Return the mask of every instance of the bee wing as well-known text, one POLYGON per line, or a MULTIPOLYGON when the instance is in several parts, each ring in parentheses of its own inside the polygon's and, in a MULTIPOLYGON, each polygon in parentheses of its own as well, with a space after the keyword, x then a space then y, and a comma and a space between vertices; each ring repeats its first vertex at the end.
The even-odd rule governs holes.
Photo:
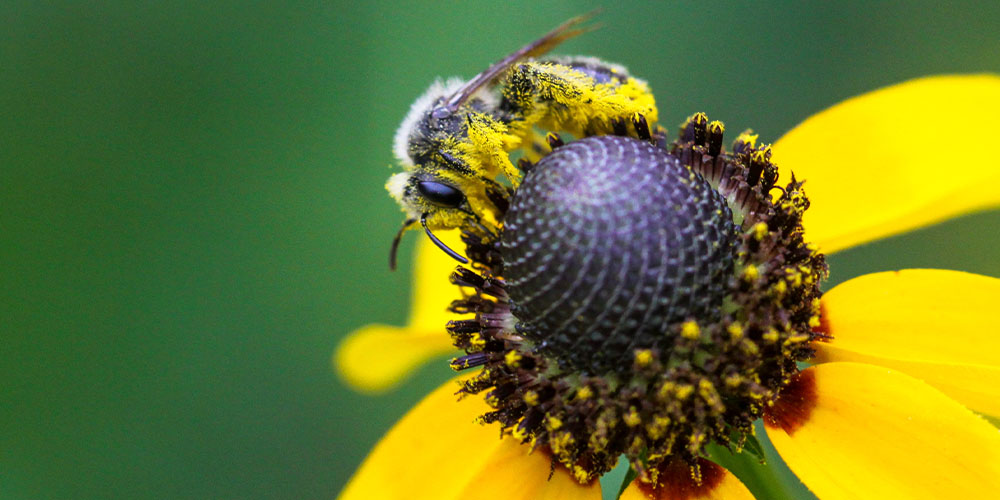
POLYGON ((449 116, 459 108, 467 99, 484 85, 490 82, 517 61, 546 53, 564 41, 589 31, 597 29, 601 25, 595 25, 584 27, 577 27, 599 13, 599 9, 570 19, 543 36, 507 56, 473 78, 456 91, 445 103, 432 111, 432 116, 439 119, 449 116))

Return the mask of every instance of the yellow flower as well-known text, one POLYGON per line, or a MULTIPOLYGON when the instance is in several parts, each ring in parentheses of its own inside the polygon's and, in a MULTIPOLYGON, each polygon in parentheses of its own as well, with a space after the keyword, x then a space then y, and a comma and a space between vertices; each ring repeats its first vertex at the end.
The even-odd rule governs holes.
MULTIPOLYGON (((1000 301, 1000 280, 956 271, 907 270, 860 276, 823 294, 821 321, 815 328, 830 338, 816 344, 815 364, 799 373, 764 415, 768 437, 791 469, 819 498, 981 498, 1000 491, 1000 432, 972 411, 1000 417, 1000 318, 991 309, 1000 301)), ((993 150, 1000 144, 1000 77, 983 75, 927 77, 847 100, 807 120, 773 145, 775 162, 805 181, 812 206, 803 218, 808 237, 826 254, 1000 203, 1000 162, 993 150)), ((560 466, 550 477, 550 459, 544 452, 531 453, 515 439, 498 439, 497 428, 471 423, 491 408, 478 396, 455 402, 456 386, 447 384, 430 395, 399 422, 375 448, 343 492, 340 498, 601 498, 599 483, 582 486, 560 466)), ((453 350, 442 326, 454 316, 444 310, 456 292, 442 280, 455 264, 424 244, 418 252, 413 311, 408 328, 369 326, 348 337, 334 357, 338 370, 353 386, 370 391, 385 390, 418 364, 453 350)), ((687 466, 663 469, 656 491, 634 481, 621 498, 668 498, 671 493, 685 492, 685 498, 753 498, 737 478, 720 467, 703 460, 701 486, 692 485, 687 466)))

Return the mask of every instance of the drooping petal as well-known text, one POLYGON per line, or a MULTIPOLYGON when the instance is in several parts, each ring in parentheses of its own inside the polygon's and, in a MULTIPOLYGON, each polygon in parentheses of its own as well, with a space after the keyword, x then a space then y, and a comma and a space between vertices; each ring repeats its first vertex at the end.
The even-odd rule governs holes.
POLYGON ((806 369, 785 389, 776 404, 765 413, 765 429, 774 446, 791 469, 817 496, 824 499, 885 498, 928 499, 953 498, 990 498, 1000 489, 1000 430, 922 381, 891 369, 858 363, 826 363, 806 369))
POLYGON ((925 381, 973 410, 993 415, 1000 415, 1000 318, 995 311, 1000 299, 1000 279, 956 271, 934 270, 905 270, 867 275, 845 282, 823 295, 823 327, 833 340, 815 343, 818 362, 855 361, 894 368, 925 381))
MULTIPOLYGON (((457 288, 449 282, 448 277, 458 264, 422 235, 418 234, 419 240, 415 256, 410 316, 407 326, 399 327, 377 324, 368 325, 348 334, 334 353, 333 364, 346 383, 359 390, 367 392, 383 392, 393 387, 410 372, 429 360, 455 350, 445 330, 447 321, 461 317, 447 311, 448 305, 460 296, 457 288)), ((457 250, 465 249, 458 231, 443 231, 434 233, 451 248, 457 250)))
POLYGON ((588 500, 601 498, 600 482, 595 481, 586 487, 577 483, 565 469, 557 467, 550 480, 550 461, 547 455, 539 451, 529 454, 529 448, 510 438, 500 439, 497 426, 482 426, 473 421, 491 408, 479 397, 469 397, 456 402, 458 385, 451 381, 430 394, 397 423, 373 450, 340 495, 341 500, 398 499, 417 500, 479 499, 528 500, 588 500))
POLYGON ((391 388, 404 378, 410 372, 420 367, 425 361, 455 350, 443 328, 425 330, 413 328, 402 328, 376 324, 363 327, 353 332, 341 342, 334 354, 334 365, 345 383, 359 391, 371 393, 383 392, 391 388))
POLYGON ((961 214, 997 205, 1000 201, 1000 157, 997 153, 1000 130, 1000 77, 992 75, 941 76, 918 79, 852 98, 813 116, 789 132, 774 145, 774 160, 786 175, 790 168, 798 179, 806 180, 805 191, 813 203, 803 218, 808 237, 827 253, 937 222, 961 214))
POLYGON ((700 484, 695 481, 687 464, 681 461, 672 461, 661 470, 657 486, 653 487, 636 478, 621 495, 620 500, 753 500, 754 496, 737 477, 722 467, 708 460, 700 459, 699 466, 702 478, 700 484))

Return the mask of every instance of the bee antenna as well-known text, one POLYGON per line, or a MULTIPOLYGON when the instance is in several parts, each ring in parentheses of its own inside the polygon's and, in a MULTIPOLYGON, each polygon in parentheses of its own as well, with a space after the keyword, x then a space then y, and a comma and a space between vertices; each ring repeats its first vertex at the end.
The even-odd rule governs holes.
POLYGON ((427 213, 425 213, 421 216, 420 223, 424 228, 427 235, 433 243, 450 256, 456 260, 463 264, 468 264, 468 259, 451 249, 436 237, 431 231, 426 222, 427 213))
POLYGON ((405 231, 413 224, 418 221, 415 219, 409 219, 405 221, 393 240, 390 252, 389 267, 392 272, 396 269, 397 259, 397 253, 401 238, 405 231))

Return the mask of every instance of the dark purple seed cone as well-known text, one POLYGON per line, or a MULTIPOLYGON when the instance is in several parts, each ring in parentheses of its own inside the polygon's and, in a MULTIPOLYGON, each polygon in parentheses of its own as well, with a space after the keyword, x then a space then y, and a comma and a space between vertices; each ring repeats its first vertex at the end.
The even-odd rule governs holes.
POLYGON ((635 348, 671 349, 678 323, 689 319, 704 320, 718 317, 733 266, 738 231, 725 200, 706 181, 663 150, 631 138, 603 136, 579 140, 555 149, 529 172, 518 189, 507 214, 502 237, 504 272, 513 312, 522 333, 560 361, 587 372, 606 372, 624 363, 631 364, 635 348))

